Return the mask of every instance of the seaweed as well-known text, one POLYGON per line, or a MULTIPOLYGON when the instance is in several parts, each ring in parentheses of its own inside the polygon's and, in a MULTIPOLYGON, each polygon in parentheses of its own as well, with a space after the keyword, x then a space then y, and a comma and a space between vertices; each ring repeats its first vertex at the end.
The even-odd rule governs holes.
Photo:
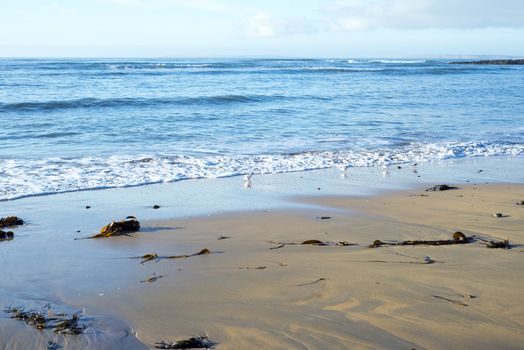
POLYGON ((511 245, 509 241, 509 239, 501 241, 491 241, 486 244, 487 248, 497 249, 498 248, 507 249, 511 249, 511 245))
POLYGON ((300 242, 280 242, 270 241, 270 243, 278 244, 279 245, 274 247, 268 248, 272 250, 283 248, 287 245, 303 245, 324 246, 351 246, 358 245, 346 241, 332 242, 326 241, 322 241, 315 239, 309 239, 311 240, 307 240, 300 242))
POLYGON ((11 231, 4 231, 0 230, 0 242, 3 241, 8 240, 12 240, 14 237, 14 233, 11 231))
POLYGON ((144 280, 140 281, 142 283, 151 283, 156 281, 161 278, 162 278, 166 277, 163 275, 156 275, 156 273, 153 273, 152 275, 144 280))
POLYGON ((460 188, 453 186, 452 186, 445 184, 440 184, 442 185, 437 185, 426 189, 425 191, 428 192, 435 192, 442 191, 455 190, 460 188))
POLYGON ((24 220, 23 220, 16 216, 9 216, 4 218, 5 217, 0 218, 0 228, 7 227, 11 227, 23 225, 25 224, 24 220))
POLYGON ((159 258, 158 254, 154 253, 148 253, 142 256, 137 257, 133 257, 131 258, 135 258, 144 259, 139 263, 143 264, 149 261, 155 260, 155 261, 159 259, 159 258))
POLYGON ((162 341, 155 343, 155 349, 183 349, 206 348, 204 349, 214 348, 215 344, 209 340, 207 336, 201 336, 197 337, 192 337, 188 339, 178 341, 169 343, 162 341))
POLYGON ((238 269, 242 270, 246 269, 244 270, 262 270, 267 268, 267 266, 258 266, 254 267, 248 266, 246 267, 238 267, 238 269))
POLYGON ((88 238, 105 238, 115 236, 127 235, 131 233, 139 231, 140 227, 139 221, 133 216, 127 216, 124 220, 115 222, 113 221, 109 224, 103 227, 98 234, 97 234, 88 238))
POLYGON ((307 240, 300 243, 302 245, 310 245, 325 246, 328 244, 319 240, 311 239, 312 240, 307 240))
POLYGON ((514 247, 512 244, 510 244, 509 238, 505 240, 500 241, 492 240, 488 240, 480 237, 476 237, 481 243, 486 245, 487 248, 497 249, 498 248, 506 249, 510 249, 514 247))
POLYGON ((168 256, 159 256, 158 254, 154 253, 148 253, 142 256, 139 256, 131 257, 131 259, 144 259, 139 263, 143 264, 150 261, 158 261, 162 259, 179 259, 192 257, 201 255, 205 255, 213 253, 207 248, 205 248, 193 254, 178 255, 168 256))
POLYGON ((441 296, 437 295, 433 295, 433 297, 442 300, 447 301, 453 303, 457 305, 464 306, 469 306, 468 304, 455 300, 451 299, 441 296))
POLYGON ((447 240, 411 240, 403 241, 383 242, 379 240, 376 240, 368 247, 373 248, 377 248, 383 246, 409 246, 424 245, 437 246, 459 244, 466 244, 471 243, 475 241, 475 237, 467 237, 459 231, 458 231, 453 234, 453 239, 447 240))
POLYGON ((23 308, 15 307, 7 307, 4 311, 9 314, 11 318, 22 321, 31 326, 40 330, 47 328, 48 318, 41 312, 31 310, 27 311, 23 308))
POLYGON ((193 254, 186 255, 182 255, 170 256, 164 257, 167 259, 174 259, 187 258, 195 256, 204 255, 210 254, 212 252, 207 248, 205 248, 201 250, 200 251, 193 254))
POLYGON ((49 307, 46 314, 39 311, 30 310, 26 311, 24 307, 7 307, 4 311, 10 315, 10 318, 16 319, 25 323, 39 330, 51 329, 56 333, 64 335, 75 335, 83 333, 86 327, 79 324, 80 317, 78 314, 74 314, 70 317, 66 314, 53 314, 49 307))
POLYGON ((304 286, 316 284, 320 282, 325 281, 328 279, 326 278, 322 277, 324 278, 320 278, 314 281, 301 284, 297 285, 298 286, 304 286))
POLYGON ((282 248, 286 246, 286 245, 287 244, 283 243, 279 245, 274 247, 269 248, 270 250, 274 250, 282 248))
POLYGON ((56 333, 66 335, 75 335, 80 334, 85 330, 85 326, 79 324, 79 317, 77 314, 73 314, 71 318, 63 319, 57 322, 53 326, 53 331, 56 333))

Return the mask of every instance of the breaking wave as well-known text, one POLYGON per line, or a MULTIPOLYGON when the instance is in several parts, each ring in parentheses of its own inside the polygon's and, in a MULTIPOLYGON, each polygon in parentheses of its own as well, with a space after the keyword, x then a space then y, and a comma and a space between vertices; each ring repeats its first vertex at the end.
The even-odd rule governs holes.
POLYGON ((464 143, 418 144, 410 144, 395 150, 387 149, 322 152, 308 152, 288 154, 271 154, 252 156, 234 156, 216 155, 204 157, 197 157, 177 155, 156 155, 93 157, 86 157, 74 159, 54 158, 32 160, 14 159, 5 159, 0 161, 0 174, 5 180, 0 190, 0 200, 15 199, 30 196, 76 191, 120 187, 127 187, 166 182, 173 182, 187 179, 228 177, 246 174, 267 174, 311 170, 337 167, 341 169, 352 167, 386 166, 412 162, 424 162, 466 157, 491 156, 517 156, 524 155, 524 144, 509 144, 482 142, 464 143))

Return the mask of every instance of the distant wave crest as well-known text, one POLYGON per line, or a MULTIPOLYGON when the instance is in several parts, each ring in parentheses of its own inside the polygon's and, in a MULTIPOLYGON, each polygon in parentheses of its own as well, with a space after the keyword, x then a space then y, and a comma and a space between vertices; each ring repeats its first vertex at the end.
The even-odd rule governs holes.
POLYGON ((260 95, 216 95, 214 96, 207 96, 185 97, 163 98, 127 97, 102 99, 96 98, 83 98, 64 100, 34 101, 11 103, 0 103, 0 113, 10 112, 49 111, 65 109, 93 108, 116 107, 138 107, 164 105, 194 105, 217 104, 260 102, 269 99, 276 99, 280 96, 260 95))

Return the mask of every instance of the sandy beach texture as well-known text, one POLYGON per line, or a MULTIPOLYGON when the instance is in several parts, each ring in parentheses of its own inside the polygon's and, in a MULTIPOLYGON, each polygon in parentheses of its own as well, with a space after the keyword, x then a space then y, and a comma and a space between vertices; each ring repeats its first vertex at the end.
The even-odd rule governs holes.
POLYGON ((138 267, 167 277, 120 300, 123 317, 134 325, 141 340, 148 344, 173 335, 186 336, 206 334, 221 347, 235 349, 257 348, 262 349, 414 349, 519 349, 524 341, 524 274, 522 270, 523 248, 518 246, 512 250, 490 249, 481 244, 429 247, 398 247, 366 248, 374 240, 448 239, 457 230, 487 239, 508 239, 516 244, 524 241, 524 208, 515 205, 524 195, 524 186, 472 186, 459 190, 440 192, 409 191, 371 198, 308 197, 301 200, 331 208, 303 211, 249 212, 206 218, 145 224, 154 227, 183 227, 183 229, 159 231, 143 239, 151 239, 158 255, 172 255, 172 246, 183 245, 188 254, 206 248, 216 253, 177 261, 169 260, 148 263, 138 267), (301 242, 310 238, 328 242, 348 241, 359 246, 321 246, 287 245, 279 249, 280 242, 301 242), (429 256, 436 263, 424 264, 424 256, 429 256), (491 215, 499 211, 508 217, 496 218, 491 215), (232 238, 220 240, 221 235, 232 238), (332 219, 318 219, 329 215, 332 219))
MULTIPOLYGON (((105 278, 90 277, 89 284, 110 285, 110 292, 61 295, 61 301, 73 305, 87 305, 128 322, 146 349, 160 340, 173 341, 206 334, 220 349, 520 349, 524 343, 524 245, 524 207, 516 203, 524 199, 524 185, 462 185, 460 189, 441 192, 426 192, 422 189, 387 193, 371 197, 321 196, 298 197, 293 200, 313 205, 309 209, 251 211, 184 219, 142 222, 143 229, 132 238, 122 237, 84 241, 83 244, 116 245, 121 253, 117 264, 106 264, 105 278), (436 240, 450 239, 455 230, 485 240, 510 240, 513 249, 488 249, 481 239, 469 244, 439 246, 388 246, 368 248, 373 241, 436 240), (159 259, 140 264, 140 259, 123 259, 152 252, 161 256, 193 254, 206 247, 212 253, 177 259, 159 259), (326 242, 326 246, 295 244, 312 239, 326 242), (153 282, 139 282, 151 276, 163 276, 153 282), (493 217, 493 213, 502 213, 503 217, 493 217)), ((17 335, 28 326, 4 319, 2 325, 16 325, 17 335)), ((101 343, 92 342, 94 348, 110 348, 101 343)), ((142 348, 131 341, 127 348, 142 348)), ((57 337, 57 342, 73 349, 57 337)), ((1 340, 6 344, 4 330, 1 340)))

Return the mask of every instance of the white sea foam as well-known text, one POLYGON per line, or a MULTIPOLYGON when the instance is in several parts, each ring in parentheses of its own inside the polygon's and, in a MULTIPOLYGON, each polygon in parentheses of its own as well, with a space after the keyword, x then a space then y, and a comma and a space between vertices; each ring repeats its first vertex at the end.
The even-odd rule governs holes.
POLYGON ((20 198, 26 196, 92 189, 133 186, 198 178, 213 178, 249 174, 262 174, 299 171, 336 167, 343 169, 349 167, 385 166, 409 162, 421 162, 475 156, 524 155, 524 144, 512 145, 477 142, 473 143, 413 144, 401 149, 393 150, 382 149, 370 150, 326 152, 311 152, 292 154, 281 154, 250 156, 221 156, 217 155, 202 157, 155 155, 96 157, 87 157, 75 159, 53 158, 37 160, 10 159, 0 160, 0 178, 2 182, 0 193, 0 200, 20 198))
POLYGON ((424 63, 427 61, 425 60, 397 60, 379 59, 372 59, 374 60, 370 60, 366 61, 369 63, 373 63, 392 64, 411 64, 424 63))

